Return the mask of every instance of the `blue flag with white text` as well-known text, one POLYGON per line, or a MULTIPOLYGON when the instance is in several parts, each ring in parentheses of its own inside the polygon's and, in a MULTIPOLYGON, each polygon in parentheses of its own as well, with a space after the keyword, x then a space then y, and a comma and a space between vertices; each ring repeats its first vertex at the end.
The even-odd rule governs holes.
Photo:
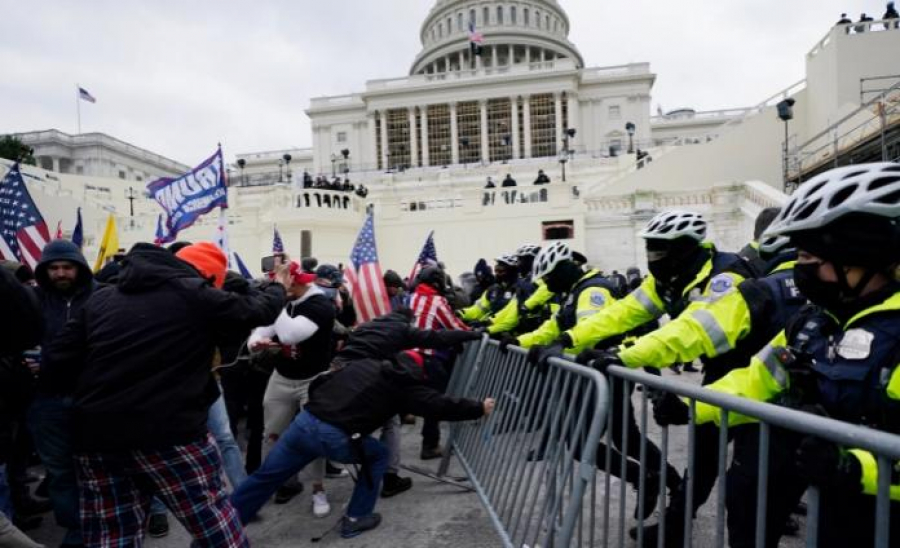
POLYGON ((169 243, 175 241, 179 232, 189 228, 203 215, 218 207, 228 208, 227 195, 226 176, 221 148, 216 153, 190 172, 178 178, 164 178, 148 183, 147 189, 151 197, 161 205, 166 215, 164 226, 165 235, 160 243, 169 243))

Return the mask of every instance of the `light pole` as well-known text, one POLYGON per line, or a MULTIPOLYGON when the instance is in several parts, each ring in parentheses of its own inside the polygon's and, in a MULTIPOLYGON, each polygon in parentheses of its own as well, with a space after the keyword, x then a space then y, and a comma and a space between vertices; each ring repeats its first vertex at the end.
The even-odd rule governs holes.
POLYGON ((134 187, 130 187, 126 190, 125 197, 129 200, 130 206, 130 223, 129 223, 132 228, 134 227, 134 200, 139 196, 137 192, 132 188, 134 187))
POLYGON ((785 133, 784 139, 783 162, 783 181, 785 193, 790 194, 792 190, 792 186, 789 181, 789 122, 793 117, 793 112, 792 108, 795 102, 794 98, 787 98, 776 105, 778 116, 784 123, 785 133))
POLYGON ((288 183, 290 184, 292 178, 292 174, 290 168, 290 163, 292 159, 292 155, 285 153, 282 158, 284 162, 286 167, 288 183))
POLYGON ((562 175, 562 181, 566 183, 566 174, 565 167, 566 163, 569 159, 569 141, 575 137, 577 133, 577 130, 573 128, 567 128, 563 134, 563 149, 560 154, 560 160, 562 175))
POLYGON ((350 171, 349 157, 350 157, 350 149, 342 149, 341 154, 344 159, 344 174, 346 179, 350 171))
POLYGON ((332 171, 332 178, 336 177, 336 166, 337 156, 334 154, 331 155, 332 171))
POLYGON ((625 126, 626 131, 629 137, 629 141, 628 154, 634 154, 634 136, 636 129, 635 124, 631 122, 627 122, 625 126))

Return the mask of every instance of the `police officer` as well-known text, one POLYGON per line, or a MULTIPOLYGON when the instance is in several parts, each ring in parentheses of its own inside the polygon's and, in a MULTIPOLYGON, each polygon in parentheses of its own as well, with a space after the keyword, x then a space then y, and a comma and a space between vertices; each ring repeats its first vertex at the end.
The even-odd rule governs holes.
POLYGON ((517 251, 519 277, 514 298, 499 312, 492 318, 490 324, 487 328, 488 333, 495 336, 504 333, 515 333, 520 334, 530 332, 536 329, 550 317, 550 305, 553 295, 542 280, 533 277, 533 266, 535 259, 542 249, 538 246, 527 244, 520 247, 517 251))
POLYGON ((503 254, 495 259, 494 273, 496 280, 473 305, 462 310, 459 316, 466 322, 484 325, 488 323, 492 317, 503 309, 514 297, 518 280, 518 260, 515 254, 503 254))
MULTIPOLYGON (((729 292, 707 307, 679 317, 678 337, 667 336, 669 326, 663 326, 653 337, 641 337, 631 346, 611 356, 602 356, 606 363, 636 368, 649 364, 658 368, 679 363, 689 363, 699 358, 704 360, 704 382, 709 383, 725 375, 727 371, 748 365, 753 355, 778 333, 806 302, 794 284, 793 269, 796 259, 796 249, 790 247, 788 237, 762 237, 758 247, 760 260, 767 265, 768 273, 764 278, 743 280, 735 291, 729 292)), ((718 429, 712 425, 702 425, 696 430, 693 514, 707 500, 718 476, 718 429)), ((666 513, 666 547, 682 545, 687 483, 686 479, 673 495, 666 513)), ((731 519, 754 526, 752 518, 747 522, 744 502, 746 492, 755 488, 755 479, 748 482, 742 477, 729 478, 728 502, 730 531, 734 532, 739 526, 731 526, 731 519)), ((689 417, 688 406, 674 395, 668 394, 654 400, 654 415, 660 425, 687 424, 689 417)), ((750 452, 758 437, 756 427, 742 426, 730 430, 729 434, 738 439, 735 446, 750 452)), ((657 546, 658 524, 645 529, 644 546, 657 546)))
MULTIPOLYGON (((895 274, 900 258, 900 164, 878 163, 838 168, 812 178, 797 191, 768 231, 771 236, 787 236, 800 251, 794 273, 797 288, 816 306, 805 307, 746 367, 734 371, 710 386, 715 390, 818 412, 832 418, 900 434, 900 287, 895 274)), ((868 452, 797 433, 778 431, 781 437, 772 440, 766 546, 777 546, 780 529, 771 525, 782 523, 808 483, 821 488, 819 546, 872 546, 878 473, 875 457, 868 452)), ((704 423, 720 419, 718 408, 698 402, 695 422, 704 423)), ((900 531, 900 503, 890 503, 892 532, 900 531)), ((891 499, 900 500, 897 476, 891 478, 891 499)), ((731 544, 737 546, 753 545, 752 534, 731 544)))
MULTIPOLYGON (((650 275, 636 290, 598 314, 562 333, 560 339, 564 345, 581 348, 610 347, 610 339, 631 331, 668 313, 672 321, 638 340, 639 350, 632 352, 637 358, 628 364, 635 367, 667 367, 679 362, 671 352, 672 348, 681 348, 681 340, 688 337, 709 314, 703 310, 717 300, 735 291, 738 284, 752 276, 752 270, 743 259, 736 254, 717 251, 713 245, 704 242, 708 225, 700 214, 683 211, 670 211, 659 214, 651 220, 641 235, 645 239, 650 275)), ((616 398, 624 396, 623 390, 614 390, 611 411, 614 415, 613 424, 622 423, 614 416, 621 412, 622 405, 616 405, 616 398)), ((705 501, 712 486, 695 485, 694 501, 705 501)), ((721 376, 720 369, 706 369, 705 380, 709 382, 721 376)), ((687 494, 678 489, 673 498, 673 504, 683 504, 687 494)), ((651 470, 659 470, 659 461, 655 457, 646 464, 651 470)), ((599 362, 600 366, 616 363, 615 357, 599 362)), ((619 448, 623 440, 614 432, 613 441, 619 448)), ((640 435, 635 422, 629 429, 630 434, 640 435)), ((580 361, 590 360, 596 356, 589 355, 580 361)), ((716 431, 711 443, 717 444, 716 431)), ((715 467, 715 451, 711 465, 715 467)), ((667 473, 667 480, 680 479, 671 477, 667 473)))

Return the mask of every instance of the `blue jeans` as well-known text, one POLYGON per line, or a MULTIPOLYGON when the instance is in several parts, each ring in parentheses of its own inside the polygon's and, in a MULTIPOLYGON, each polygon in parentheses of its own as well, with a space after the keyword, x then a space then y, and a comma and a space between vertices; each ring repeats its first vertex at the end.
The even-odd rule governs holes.
POLYGON ((57 524, 67 529, 64 543, 81 544, 81 538, 79 508, 79 493, 74 462, 71 435, 72 399, 52 396, 38 395, 29 409, 28 422, 36 449, 47 471, 49 479, 48 488, 57 524))
MULTIPOLYGON (((317 418, 304 410, 294 420, 278 441, 260 468, 249 477, 232 495, 232 503, 245 524, 252 519, 266 502, 284 482, 314 460, 324 457, 336 462, 345 463, 356 462, 351 450, 349 436, 341 430, 317 418)), ((370 469, 372 482, 371 487, 364 477, 358 478, 347 511, 347 517, 358 518, 370 515, 374 509, 388 461, 387 451, 382 444, 370 436, 363 439, 363 447, 370 469)))
POLYGON ((221 394, 211 407, 209 411, 207 425, 208 429, 215 439, 217 445, 222 457, 224 469, 233 490, 238 488, 247 478, 241 450, 232 433, 224 397, 221 394))
POLYGON ((0 464, 0 512, 6 515, 11 521, 13 517, 13 511, 10 492, 6 472, 6 464, 0 464))

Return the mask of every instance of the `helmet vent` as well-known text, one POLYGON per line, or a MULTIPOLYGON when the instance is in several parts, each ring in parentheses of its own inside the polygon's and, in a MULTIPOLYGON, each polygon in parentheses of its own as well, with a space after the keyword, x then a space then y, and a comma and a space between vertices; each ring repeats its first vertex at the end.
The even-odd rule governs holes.
POLYGON ((814 213, 820 204, 821 200, 817 200, 810 203, 805 206, 796 214, 795 218, 799 220, 803 220, 809 217, 813 213, 814 213))
MULTIPOLYGON (((853 171, 846 174, 840 180, 845 180, 867 174, 869 172, 865 170, 856 170, 858 171, 853 171)), ((820 186, 824 186, 827 181, 821 184, 820 186)), ((817 191, 819 187, 815 189, 817 191)))
POLYGON ((881 204, 892 205, 896 205, 900 204, 900 189, 891 193, 881 197, 874 201, 881 204))
POLYGON ((895 183, 900 181, 900 176, 890 176, 886 177, 881 177, 872 181, 869 185, 869 190, 876 190, 881 188, 895 183))
POLYGON ((858 188, 858 185, 853 185, 844 188, 840 190, 833 196, 829 202, 829 207, 833 208, 843 203, 848 199, 855 193, 858 188))

